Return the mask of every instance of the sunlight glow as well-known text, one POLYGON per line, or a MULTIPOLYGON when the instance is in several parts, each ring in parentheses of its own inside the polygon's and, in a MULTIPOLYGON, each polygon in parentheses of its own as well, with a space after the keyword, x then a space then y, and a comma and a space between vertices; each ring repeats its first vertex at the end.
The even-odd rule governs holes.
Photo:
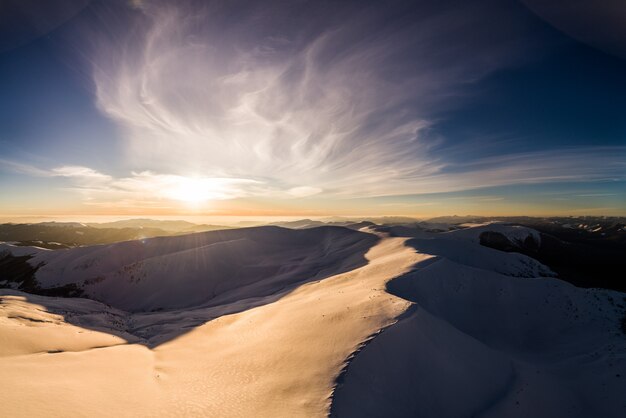
POLYGON ((180 201, 191 203, 201 203, 220 198, 227 192, 224 182, 218 182, 213 179, 207 178, 198 178, 176 177, 165 193, 169 198, 180 201))

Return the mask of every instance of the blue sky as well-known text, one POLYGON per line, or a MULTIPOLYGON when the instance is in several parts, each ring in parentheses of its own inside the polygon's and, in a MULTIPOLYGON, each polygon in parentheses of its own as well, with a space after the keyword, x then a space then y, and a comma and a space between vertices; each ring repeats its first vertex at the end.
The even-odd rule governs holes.
POLYGON ((30 215, 114 214, 297 215, 403 214, 416 216, 442 214, 626 214, 626 60, 610 36, 612 21, 603 22, 601 35, 596 35, 597 22, 572 27, 556 1, 548 20, 518 1, 324 2, 235 2, 95 1, 78 0, 59 3, 59 10, 44 10, 26 2, 9 3, 10 18, 0 21, 0 213, 5 218, 30 215))

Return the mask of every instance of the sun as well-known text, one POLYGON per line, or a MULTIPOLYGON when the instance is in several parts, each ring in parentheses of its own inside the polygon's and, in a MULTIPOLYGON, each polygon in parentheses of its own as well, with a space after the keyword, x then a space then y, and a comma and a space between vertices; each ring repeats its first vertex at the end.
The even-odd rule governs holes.
POLYGON ((163 198, 186 203, 195 206, 210 201, 225 200, 243 196, 246 194, 245 187, 250 187, 259 183, 258 181, 250 179, 215 177, 185 176, 177 175, 160 175, 149 186, 152 193, 163 198))
POLYGON ((215 184, 211 180, 213 179, 199 178, 177 177, 171 186, 167 193, 170 198, 183 202, 196 204, 206 202, 215 199, 218 191, 219 185, 215 184))

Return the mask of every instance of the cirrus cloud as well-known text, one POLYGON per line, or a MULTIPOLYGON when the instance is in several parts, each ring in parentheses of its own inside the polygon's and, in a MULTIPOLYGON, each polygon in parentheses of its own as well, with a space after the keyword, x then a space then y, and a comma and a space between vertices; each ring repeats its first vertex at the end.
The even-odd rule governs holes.
POLYGON ((400 18, 383 6, 362 6, 357 3, 294 4, 279 2, 262 7, 252 2, 192 2, 144 1, 136 4, 135 30, 126 32, 122 38, 99 39, 92 63, 98 108, 122 127, 126 136, 126 150, 130 165, 158 172, 180 173, 182 168, 205 177, 252 179, 297 197, 321 193, 336 196, 422 193, 427 180, 444 173, 450 161, 433 151, 441 142, 424 134, 451 100, 463 94, 463 87, 493 71, 516 62, 525 47, 522 38, 527 28, 507 22, 508 10, 491 3, 485 6, 463 5, 454 8, 425 4, 420 13, 400 18), (334 13, 316 14, 324 7, 331 7, 334 13), (494 15, 503 21, 494 25, 494 15), (483 30, 488 20, 491 30, 483 30), (486 15, 482 7, 491 8, 486 15))

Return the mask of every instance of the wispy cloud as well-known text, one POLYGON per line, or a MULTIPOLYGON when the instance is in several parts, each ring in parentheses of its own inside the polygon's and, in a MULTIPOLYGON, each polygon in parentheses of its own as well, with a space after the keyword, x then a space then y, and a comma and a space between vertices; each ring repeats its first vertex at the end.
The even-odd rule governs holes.
POLYGON ((166 202, 202 202, 212 200, 222 200, 243 197, 254 194, 258 194, 257 188, 261 187, 260 183, 253 180, 230 178, 187 177, 169 174, 159 174, 148 171, 134 172, 129 176, 125 177, 115 178, 84 167, 74 167, 70 170, 66 167, 51 170, 53 173, 62 172, 71 172, 73 188, 84 195, 85 199, 92 205, 113 204, 117 202, 128 202, 129 206, 162 206, 166 202))
MULTIPOLYGON (((486 172, 470 183, 462 177, 444 174, 450 165, 445 155, 434 154, 438 142, 423 135, 435 119, 435 115, 463 92, 463 86, 515 61, 524 49, 520 40, 525 28, 508 24, 497 7, 486 15, 475 7, 428 7, 418 15, 385 23, 385 7, 334 8, 337 18, 320 19, 298 10, 301 6, 280 4, 292 19, 284 19, 256 6, 237 4, 236 19, 224 19, 236 6, 212 3, 191 7, 189 2, 136 2, 141 13, 135 30, 127 39, 98 43, 93 67, 98 108, 126 129, 128 158, 134 166, 159 172, 256 180, 299 197, 317 194, 352 196, 418 193, 478 187, 486 172), (480 30, 488 19, 491 28, 506 36, 493 37, 493 32, 480 30), (471 31, 474 35, 470 40, 464 35, 471 31)), ((507 182, 493 178, 488 184, 507 182)), ((500 172, 510 179, 516 174, 500 172)))
POLYGON ((586 194, 577 194, 574 196, 579 197, 602 197, 613 196, 617 196, 617 194, 615 193, 588 193, 586 194))
MULTIPOLYGON (((438 199, 450 200, 499 201, 505 197, 496 195, 446 196, 446 193, 509 185, 568 182, 625 181, 626 177, 624 166, 626 159, 626 147, 580 148, 563 151, 547 151, 492 157, 467 163, 442 164, 441 168, 409 179, 399 178, 390 178, 381 183, 369 182, 367 188, 356 188, 344 179, 337 179, 337 183, 344 182, 344 187, 332 191, 310 186, 285 187, 283 183, 246 178, 226 177, 190 176, 149 171, 132 172, 126 176, 116 177, 84 166, 62 166, 47 170, 21 163, 4 160, 0 160, 0 167, 32 176, 66 178, 69 183, 63 188, 80 193, 87 204, 94 205, 115 206, 116 201, 121 206, 135 206, 162 207, 172 202, 222 200, 253 197, 261 197, 286 200, 323 197, 345 198, 402 195, 423 195, 442 194, 438 199)), ((588 193, 560 192, 573 198, 610 197, 616 193, 588 193)), ((559 196, 559 191, 550 194, 559 196)), ((565 198, 552 197, 557 200, 565 198)))
POLYGON ((56 176, 78 178, 82 179, 93 180, 108 182, 112 180, 111 176, 106 175, 99 172, 93 169, 87 167, 79 166, 63 166, 52 169, 48 174, 56 176))
POLYGON ((98 206, 161 207, 171 207, 173 202, 202 202, 212 200, 224 200, 268 193, 284 198, 308 196, 318 191, 309 189, 281 191, 267 189, 261 182, 247 179, 203 177, 188 177, 171 174, 161 174, 148 171, 131 172, 129 176, 115 177, 85 166, 62 166, 49 169, 42 169, 26 164, 0 159, 0 166, 13 172, 39 177, 64 178, 68 181, 62 188, 67 191, 73 191, 81 194, 85 203, 98 206))
POLYGON ((31 176, 47 176, 50 174, 48 170, 41 169, 31 165, 23 163, 5 159, 0 159, 0 169, 6 170, 12 172, 21 174, 25 174, 31 176))

